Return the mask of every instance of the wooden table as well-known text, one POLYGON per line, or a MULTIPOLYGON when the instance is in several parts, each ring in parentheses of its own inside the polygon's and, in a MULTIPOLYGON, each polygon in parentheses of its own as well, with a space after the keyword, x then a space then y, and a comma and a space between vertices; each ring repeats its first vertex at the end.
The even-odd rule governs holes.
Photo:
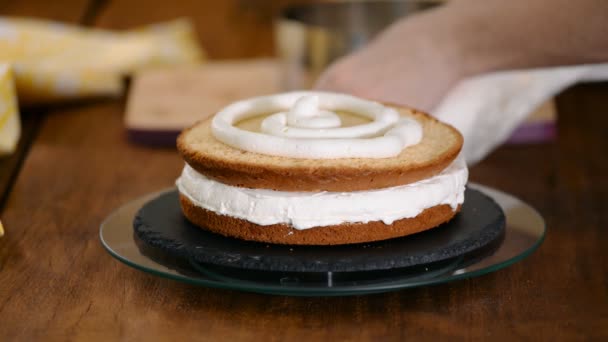
MULTIPOLYGON (((474 339, 604 339, 608 338, 608 169, 608 84, 578 86, 558 96, 559 122, 557 142, 551 144, 501 148, 471 171, 472 180, 510 192, 535 206, 547 220, 548 233, 544 244, 531 257, 502 271, 469 280, 385 294, 339 298, 295 298, 244 293, 195 287, 141 273, 114 260, 103 250, 98 237, 99 223, 114 209, 132 198, 172 185, 183 164, 173 149, 152 149, 128 143, 122 123, 124 100, 106 101, 41 108, 25 111, 25 136, 18 154, 0 163, 0 193, 7 194, 0 213, 8 233, 0 242, 0 340, 138 340, 157 339, 266 340, 325 339, 402 340, 409 337, 431 340, 441 338, 474 339)), ((212 57, 242 57, 268 55, 271 51, 270 16, 284 1, 251 3, 246 1, 102 1, 68 0, 59 2, 27 1, 0 1, 0 13, 7 15, 31 15, 102 27, 120 29, 182 15, 194 16, 204 46, 212 57), (238 21, 238 26, 223 25, 225 18, 238 21)))

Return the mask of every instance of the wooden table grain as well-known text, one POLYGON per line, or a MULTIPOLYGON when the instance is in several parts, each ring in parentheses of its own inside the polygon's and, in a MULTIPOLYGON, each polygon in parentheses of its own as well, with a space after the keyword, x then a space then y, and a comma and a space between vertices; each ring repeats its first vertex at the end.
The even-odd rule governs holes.
MULTIPOLYGON (((45 110, 43 119, 20 168, 0 214, 8 234, 0 240, 0 340, 170 340, 187 339, 224 340, 343 340, 466 339, 599 340, 608 338, 608 228, 608 158, 608 84, 575 86, 558 97, 559 124, 557 142, 542 145, 501 147, 471 171, 471 179, 510 192, 537 207, 548 223, 547 238, 539 250, 527 259, 501 271, 473 279, 391 293, 339 298, 304 298, 260 295, 192 286, 144 274, 117 262, 104 251, 98 239, 99 224, 111 211, 130 199, 172 185, 183 164, 174 149, 152 149, 128 143, 122 121, 124 100, 94 102, 45 110)), ((133 2, 142 8, 119 1, 96 2, 95 15, 87 14, 91 24, 120 29, 154 20, 163 20, 182 13, 194 17, 202 31, 227 30, 220 21, 205 20, 215 7, 209 2, 172 1, 166 12, 150 4, 168 5, 150 0, 133 2)), ((264 41, 263 48, 237 46, 203 37, 209 51, 223 58, 271 54, 270 29, 257 27, 264 19, 249 18, 249 39, 264 41)), ((10 14, 43 16, 78 22, 89 6, 65 6, 64 10, 36 5, 10 14)), ((238 6, 252 6, 246 1, 231 1, 217 5, 238 17, 238 6)), ((275 5, 246 12, 241 15, 266 17, 275 5)))

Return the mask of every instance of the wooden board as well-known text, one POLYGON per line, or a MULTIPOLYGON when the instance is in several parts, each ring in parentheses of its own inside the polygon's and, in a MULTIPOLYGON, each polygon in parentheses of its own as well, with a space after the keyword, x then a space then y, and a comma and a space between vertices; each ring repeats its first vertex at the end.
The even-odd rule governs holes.
POLYGON ((132 140, 144 143, 173 145, 178 133, 195 122, 209 117, 228 104, 244 98, 275 93, 279 91, 280 72, 278 63, 273 60, 237 60, 221 62, 209 62, 197 67, 178 67, 144 71, 134 77, 128 100, 125 117, 125 125, 132 140))

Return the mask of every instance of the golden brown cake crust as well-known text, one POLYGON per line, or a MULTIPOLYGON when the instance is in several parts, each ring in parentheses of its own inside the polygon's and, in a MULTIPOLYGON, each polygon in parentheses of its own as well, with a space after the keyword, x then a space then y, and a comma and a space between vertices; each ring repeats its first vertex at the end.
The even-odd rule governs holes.
POLYGON ((423 139, 419 144, 406 148, 397 157, 380 159, 360 158, 330 159, 301 159, 264 155, 235 149, 215 139, 211 132, 211 119, 200 122, 182 132, 177 141, 177 148, 187 163, 201 174, 225 184, 240 187, 286 191, 323 191, 346 192, 384 188, 407 184, 431 177, 441 172, 456 158, 462 147, 463 141, 462 135, 452 126, 442 123, 427 114, 405 108, 393 106, 401 112, 402 116, 414 117, 423 125, 423 139))
POLYGON ((180 202, 184 215, 189 221, 203 229, 226 236, 252 241, 277 244, 300 245, 332 245, 360 243, 384 240, 409 235, 436 227, 442 223, 449 221, 459 211, 460 207, 455 211, 448 205, 439 205, 427 209, 414 218, 408 218, 395 221, 392 225, 387 225, 380 221, 375 221, 367 223, 360 223, 344 224, 300 230, 295 229, 285 224, 277 224, 262 226, 245 220, 219 214, 194 205, 188 198, 180 194, 180 202))

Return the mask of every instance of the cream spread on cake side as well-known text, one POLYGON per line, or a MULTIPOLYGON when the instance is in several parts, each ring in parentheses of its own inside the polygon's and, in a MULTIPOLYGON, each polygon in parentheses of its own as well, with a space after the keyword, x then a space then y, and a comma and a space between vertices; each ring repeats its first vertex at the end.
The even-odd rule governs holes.
POLYGON ((419 143, 422 138, 422 126, 414 118, 404 118, 394 109, 375 102, 354 97, 349 95, 323 92, 301 91, 268 96, 258 97, 237 102, 226 107, 216 114, 211 123, 212 133, 216 139, 234 148, 256 153, 294 158, 326 159, 345 158, 388 158, 398 156, 403 149, 419 143), (353 126, 342 126, 340 118, 334 111, 344 111, 370 119, 371 122, 353 126), (259 132, 246 131, 235 126, 238 122, 261 115, 268 115, 262 122, 259 132))
POLYGON ((343 192, 289 192, 259 189, 240 188, 224 184, 207 178, 186 165, 181 176, 176 183, 180 192, 197 206, 221 214, 243 219, 263 226, 275 224, 288 224, 299 230, 322 226, 335 225, 345 223, 365 223, 379 220, 388 225, 399 219, 415 217, 426 209, 439 205, 448 204, 455 210, 464 200, 464 191, 468 176, 468 171, 464 160, 459 157, 448 167, 436 176, 417 182, 400 186, 367 191, 343 192))

